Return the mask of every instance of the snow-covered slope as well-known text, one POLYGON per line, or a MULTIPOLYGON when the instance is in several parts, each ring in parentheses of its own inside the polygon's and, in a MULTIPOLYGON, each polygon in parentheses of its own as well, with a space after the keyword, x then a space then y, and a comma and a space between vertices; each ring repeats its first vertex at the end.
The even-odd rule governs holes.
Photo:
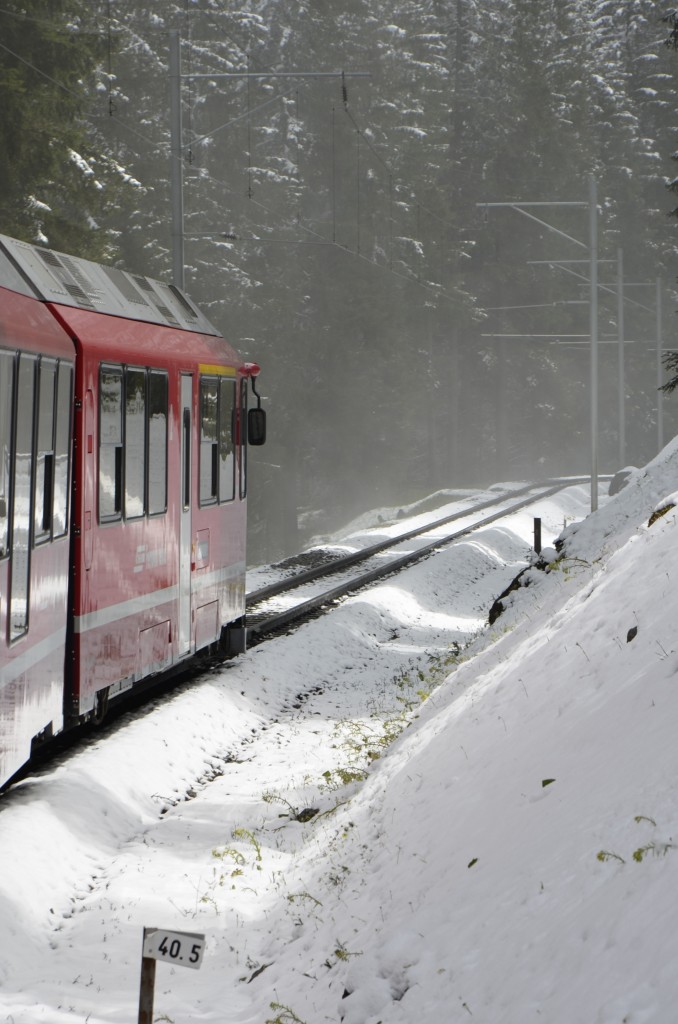
POLYGON ((158 965, 155 1019, 180 1022, 397 1024, 453 1022, 580 1024, 672 1022, 678 997, 676 914, 678 910, 678 798, 674 784, 678 707, 674 591, 678 575, 678 525, 674 509, 647 526, 651 511, 678 488, 678 457, 674 444, 584 524, 567 528, 563 558, 547 573, 534 569, 490 632, 482 628, 490 603, 525 563, 534 513, 554 540, 565 520, 585 516, 587 489, 578 487, 436 556, 399 578, 353 598, 296 634, 258 648, 56 767, 7 794, 0 811, 0 1018, 14 1023, 135 1020, 142 925, 205 933, 208 948, 200 973, 158 965))

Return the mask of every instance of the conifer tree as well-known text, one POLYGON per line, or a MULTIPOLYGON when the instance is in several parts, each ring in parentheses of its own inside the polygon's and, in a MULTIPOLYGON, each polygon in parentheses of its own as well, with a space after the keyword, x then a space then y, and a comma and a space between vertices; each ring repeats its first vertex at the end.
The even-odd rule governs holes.
POLYGON ((80 0, 26 0, 21 4, 4 4, 0 16, 0 231, 26 240, 43 242, 55 248, 93 257, 104 255, 112 247, 102 224, 108 209, 117 205, 123 182, 110 161, 98 149, 88 116, 96 92, 107 44, 97 30, 97 4, 88 4, 80 0))

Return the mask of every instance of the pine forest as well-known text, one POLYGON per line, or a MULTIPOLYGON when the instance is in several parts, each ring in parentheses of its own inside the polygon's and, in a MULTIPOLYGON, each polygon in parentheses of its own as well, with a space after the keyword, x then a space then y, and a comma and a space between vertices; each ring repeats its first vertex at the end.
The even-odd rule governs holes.
POLYGON ((590 471, 592 220, 596 231, 600 471, 645 464, 676 431, 678 397, 660 392, 676 333, 678 256, 672 183, 676 174, 678 54, 671 42, 673 8, 648 0, 352 0, 338 6, 325 0, 188 0, 142 4, 135 0, 5 0, 0 9, 0 232, 170 281, 177 257, 172 198, 183 188, 182 235, 185 288, 238 351, 261 365, 260 387, 269 418, 269 442, 251 457, 251 558, 275 559, 365 509, 413 500, 433 490, 590 471), (172 85, 179 102, 180 133, 171 108, 172 85))

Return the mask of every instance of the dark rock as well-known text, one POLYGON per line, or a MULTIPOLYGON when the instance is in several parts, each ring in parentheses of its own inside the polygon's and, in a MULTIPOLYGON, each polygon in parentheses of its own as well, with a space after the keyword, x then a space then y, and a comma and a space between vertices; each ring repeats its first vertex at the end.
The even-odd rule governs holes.
POLYGON ((522 585, 521 578, 527 570, 527 568, 521 570, 515 578, 511 582, 507 588, 497 597, 490 609, 488 617, 488 621, 490 626, 498 619, 505 609, 504 601, 511 593, 517 591, 522 585))

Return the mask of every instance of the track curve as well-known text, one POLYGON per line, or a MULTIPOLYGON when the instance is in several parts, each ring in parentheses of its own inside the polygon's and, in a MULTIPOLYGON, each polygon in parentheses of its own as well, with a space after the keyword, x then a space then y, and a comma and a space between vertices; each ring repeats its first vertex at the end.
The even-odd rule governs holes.
POLYGON ((571 486, 584 482, 588 478, 576 477, 534 483, 485 501, 389 539, 336 558, 254 591, 247 596, 248 619, 247 636, 249 645, 253 645, 297 622, 303 621, 339 599, 430 556, 432 552, 494 522, 501 520, 540 500, 571 486), (368 565, 386 552, 435 532, 449 523, 473 517, 473 522, 444 536, 439 535, 411 550, 381 561, 376 565, 368 565), (333 576, 341 577, 338 582, 319 593, 304 597, 303 588, 321 578, 333 576), (274 598, 285 598, 286 608, 271 607, 274 598), (299 599, 290 604, 289 597, 296 590, 300 591, 299 599), (504 506, 486 516, 482 513, 498 505, 504 506), (359 570, 347 578, 345 573, 355 568, 359 570), (370 566, 361 571, 360 566, 370 566))

